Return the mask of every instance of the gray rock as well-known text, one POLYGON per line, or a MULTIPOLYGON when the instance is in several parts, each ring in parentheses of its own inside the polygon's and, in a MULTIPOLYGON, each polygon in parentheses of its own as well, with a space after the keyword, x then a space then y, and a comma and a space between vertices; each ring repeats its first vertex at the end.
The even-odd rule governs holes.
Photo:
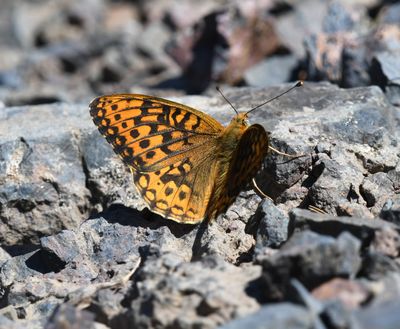
POLYGON ((400 321, 400 316, 398 310, 400 306, 400 299, 397 299, 378 305, 371 306, 361 310, 357 311, 354 316, 354 329, 372 329, 376 328, 385 329, 392 329, 397 328, 400 321))
POLYGON ((309 0, 302 2, 298 2, 295 7, 289 8, 292 10, 286 10, 276 17, 276 22, 274 26, 282 41, 283 45, 299 58, 304 58, 305 54, 304 40, 305 36, 322 32, 322 28, 325 17, 329 3, 317 1, 309 0), (309 10, 311 5, 314 10, 309 10))
POLYGON ((268 299, 281 299, 286 297, 290 279, 294 277, 300 281, 303 285, 309 289, 333 277, 338 276, 353 277, 358 271, 361 264, 361 258, 359 254, 360 241, 347 232, 343 233, 336 239, 326 236, 322 236, 312 232, 305 231, 303 232, 295 233, 281 248, 278 252, 270 257, 263 258, 260 262, 263 268, 262 278, 265 285, 265 294, 268 299))
POLYGON ((369 305, 372 306, 378 306, 396 300, 400 299, 400 273, 393 271, 388 271, 386 275, 379 277, 378 281, 366 279, 361 279, 362 284, 370 291, 370 293, 374 298, 370 300, 369 305))
MULTIPOLYGON (((398 6, 377 0, 356 0, 344 3, 313 0, 281 2, 272 1, 233 3, 160 0, 134 2, 97 0, 25 1, 1 0, 0 21, 0 240, 4 249, 0 249, 0 328, 130 328, 135 327, 212 328, 232 322, 232 326, 323 328, 352 327, 349 318, 360 324, 374 324, 375 319, 396 319, 397 313, 385 314, 384 302, 396 304, 400 296, 399 253, 399 110, 390 104, 399 104, 398 56, 398 6), (254 218, 260 199, 247 186, 227 212, 208 225, 181 225, 150 213, 133 186, 131 175, 93 125, 86 107, 92 97, 101 94, 136 92, 166 97, 210 88, 208 96, 176 97, 177 101, 200 109, 225 124, 233 118, 233 111, 209 86, 215 81, 242 84, 243 72, 261 60, 265 62, 247 73, 248 81, 287 81, 295 64, 300 63, 293 75, 319 79, 327 77, 345 87, 376 84, 385 92, 376 87, 345 89, 322 83, 309 83, 250 114, 249 122, 262 124, 270 133, 270 145, 287 153, 306 156, 294 158, 270 152, 256 181, 274 201, 264 201, 254 218), (303 211, 292 213, 288 231, 286 214, 294 208, 317 207, 330 214, 313 216, 303 211), (182 88, 178 91, 147 89, 156 85, 182 88), (267 304, 272 297, 284 299, 282 304, 267 304), (306 231, 307 227, 323 236, 306 231)), ((249 109, 286 90, 289 85, 267 88, 225 88, 227 96, 239 110, 249 109)))
POLYGON ((389 195, 393 195, 395 191, 393 186, 393 182, 387 174, 382 172, 379 172, 366 177, 360 186, 360 192, 367 203, 367 207, 372 208, 373 215, 378 215, 387 200, 389 195))
POLYGON ((378 19, 379 19, 379 24, 396 24, 399 22, 400 18, 400 4, 392 3, 394 4, 389 4, 385 6, 384 5, 384 10, 380 11, 378 19))
POLYGON ((0 247, 0 266, 6 261, 10 259, 11 259, 11 257, 4 249, 0 247))
MULTIPOLYGON (((371 214, 358 188, 364 180, 365 170, 375 174, 382 171, 382 178, 393 169, 398 161, 394 152, 397 135, 392 129, 393 117, 392 109, 378 90, 373 88, 344 91, 328 85, 320 85, 296 90, 280 99, 251 115, 250 120, 261 122, 271 133, 273 146, 289 153, 308 153, 316 144, 325 143, 325 148, 313 164, 310 156, 290 159, 272 154, 266 159, 266 166, 257 179, 262 190, 272 195, 285 211, 309 203, 335 214, 366 215, 371 214), (310 118, 321 121, 321 126, 314 125, 312 130, 303 128, 310 118), (352 119, 354 129, 348 130, 345 123, 352 119), (338 110, 342 115, 334 118, 328 114, 338 110), (283 108, 291 115, 286 117, 279 108, 283 108), (363 144, 370 139, 371 147, 363 144), (345 102, 352 102, 352 107, 345 102)), ((5 134, 1 146, 4 162, 1 172, 4 176, 3 195, 4 205, 0 214, 13 224, 9 226, 19 228, 14 232, 5 227, 5 241, 37 241, 40 235, 57 232, 64 228, 74 228, 90 209, 100 211, 115 203, 122 203, 142 211, 145 206, 133 187, 127 170, 112 152, 110 147, 93 128, 86 108, 56 104, 36 107, 6 108, 2 132, 12 125, 14 131, 5 134), (59 157, 54 157, 51 167, 46 155, 57 150, 64 156, 64 163, 57 164, 59 157), (24 177, 24 183, 18 185, 10 178, 12 173, 24 177), (28 136, 25 132, 34 127, 36 132, 28 136), (45 165, 48 169, 42 174, 41 165, 45 165), (22 224, 31 221, 29 228, 25 228, 22 224), (39 116, 48 119, 40 121, 39 116), (61 127, 56 132, 54 126, 61 127), (18 140, 13 136, 23 136, 18 140), (39 185, 45 193, 40 192, 39 185)), ((176 100, 209 112, 225 123, 231 118, 230 112, 221 109, 219 103, 207 98, 189 98, 176 100)), ((267 92, 245 89, 236 90, 232 102, 251 105, 278 93, 278 89, 270 88, 267 92)), ((229 218, 248 218, 246 198, 234 205, 229 213, 229 218)), ((393 197, 394 191, 386 197, 393 197)))
MULTIPOLYGON (((41 249, 6 260, 0 267, 0 287, 7 292, 4 297, 4 302, 13 306, 10 311, 15 312, 19 310, 35 316, 29 317, 30 321, 44 321, 54 312, 55 308, 66 300, 75 305, 91 305, 96 308, 96 314, 101 314, 105 322, 110 323, 119 319, 126 310, 121 304, 124 299, 129 298, 129 287, 127 283, 132 271, 138 266, 139 256, 149 260, 154 253, 165 258, 167 267, 191 266, 188 261, 210 255, 219 255, 231 262, 240 263, 242 257, 251 249, 254 240, 251 236, 244 233, 244 223, 239 220, 221 223, 216 222, 207 227, 185 226, 159 218, 152 222, 145 219, 139 213, 125 207, 113 206, 104 214, 110 222, 103 218, 88 220, 73 230, 64 230, 55 235, 41 238, 41 249), (112 289, 119 286, 117 293, 112 289), (120 222, 111 223, 116 220, 120 222)), ((246 286, 260 274, 259 267, 253 267, 248 271, 236 267, 217 258, 216 262, 220 269, 221 282, 231 275, 236 276, 240 279, 234 289, 234 293, 239 295, 238 303, 244 299, 246 286)), ((214 280, 213 267, 204 271, 205 281, 214 280)), ((185 275, 191 271, 188 267, 175 279, 183 284, 185 275)), ((254 310, 257 304, 254 299, 249 297, 248 306, 254 310)), ((193 271, 195 278, 203 263, 197 262, 193 271)), ((155 276, 154 280, 164 281, 164 276, 155 276)), ((150 263, 148 271, 155 270, 150 263)), ((179 321, 183 321, 177 312, 176 316, 179 321)), ((145 303, 141 298, 135 303, 145 303)), ((214 320, 221 324, 223 320, 214 320)))
POLYGON ((146 205, 135 189, 130 171, 114 153, 109 144, 96 130, 91 132, 82 134, 80 142, 80 149, 82 153, 82 163, 84 171, 86 175, 86 185, 90 192, 90 202, 93 213, 107 209, 114 203, 120 204, 140 210, 143 210, 146 205))
POLYGON ((313 319, 310 313, 303 307, 288 303, 280 303, 276 304, 271 304, 264 306, 258 311, 252 314, 219 327, 221 329, 239 329, 243 328, 266 329, 309 329, 314 328, 313 319))
POLYGON ((368 286, 363 279, 336 277, 323 283, 311 291, 311 295, 322 305, 320 312, 321 318, 324 311, 329 304, 333 302, 337 302, 341 303, 343 307, 349 311, 356 309, 369 301, 373 292, 373 285, 368 286))
POLYGON ((400 197, 398 196, 394 196, 394 197, 386 201, 382 208, 380 215, 381 218, 389 222, 395 223, 398 226, 400 226, 400 197))
POLYGON ((254 216, 248 224, 246 228, 247 232, 255 231, 254 233, 256 238, 255 255, 262 253, 262 249, 266 247, 278 248, 283 242, 287 240, 288 234, 288 227, 289 219, 287 215, 277 207, 273 203, 270 199, 264 199, 259 206, 254 216))
POLYGON ((327 328, 336 329, 351 328, 352 322, 351 315, 350 311, 345 308, 343 304, 338 301, 332 301, 324 304, 324 309, 321 314, 321 318, 327 328))
POLYGON ((369 49, 365 49, 362 45, 356 44, 355 46, 353 45, 344 48, 342 52, 342 64, 343 70, 342 77, 341 86, 345 88, 349 88, 362 86, 366 86, 370 85, 370 79, 369 64, 366 60, 368 55, 369 49))
MULTIPOLYGON (((315 153, 311 162, 311 157, 302 157, 294 160, 283 156, 276 156, 272 151, 265 161, 265 168, 256 180, 263 192, 292 209, 294 205, 314 205, 332 214, 368 217, 375 217, 367 207, 359 188, 365 177, 378 172, 386 173, 395 168, 398 161, 396 152, 399 135, 395 127, 397 114, 379 89, 373 87, 345 90, 321 84, 317 86, 307 85, 288 94, 252 114, 250 121, 262 122, 271 135, 272 146, 290 154, 310 154, 317 144, 326 143, 322 153, 315 153), (298 191, 289 197, 279 198, 289 187, 298 191), (291 115, 285 117, 286 110, 291 115), (304 195, 303 188, 308 189, 304 195), (329 155, 324 152, 329 149, 329 155)), ((255 104, 258 93, 254 90, 247 96, 241 97, 241 103, 255 104)), ((262 98, 267 99, 271 96, 280 93, 272 90, 262 98)), ((394 191, 387 196, 394 196, 394 191)))
POLYGON ((399 256, 400 244, 400 236, 398 230, 385 226, 375 232, 374 240, 371 242, 370 249, 371 251, 381 253, 390 257, 395 258, 399 256))
MULTIPOLYGON (((390 51, 383 51, 376 53, 374 57, 373 56, 373 61, 377 61, 376 62, 372 64, 379 65, 380 73, 381 74, 383 75, 385 79, 390 80, 399 78, 398 74, 400 71, 400 67, 398 63, 395 59, 398 56, 399 52, 394 50, 390 51)), ((378 79, 382 77, 377 77, 377 79, 378 79)))
POLYGON ((373 280, 377 281, 383 278, 390 272, 400 272, 400 264, 394 260, 387 256, 381 253, 374 252, 370 252, 363 256, 363 262, 362 267, 360 271, 360 276, 373 280))
POLYGON ((335 2, 330 3, 327 11, 326 16, 323 21, 323 31, 326 33, 333 33, 345 31, 350 31, 354 30, 357 23, 355 17, 354 12, 351 12, 349 7, 345 7, 343 4, 338 1, 333 1, 335 2))
POLYGON ((43 323, 39 321, 26 321, 19 319, 18 320, 18 315, 17 313, 13 313, 13 315, 9 314, 8 309, 8 307, 5 307, 0 310, 0 328, 19 329, 27 329, 25 328, 34 329, 42 329, 43 327, 43 323))
POLYGON ((8 108, 3 111, 4 118, 0 124, 0 159, 4 160, 0 170, 0 178, 2 182, 0 189, 0 202, 2 206, 0 210, 1 221, 0 225, 1 239, 5 245, 10 245, 28 241, 37 243, 40 236, 56 232, 63 228, 69 228, 76 227, 84 215, 88 213, 88 204, 89 192, 86 188, 86 178, 82 165, 79 147, 77 141, 79 129, 88 124, 81 117, 89 118, 86 109, 81 106, 80 110, 64 105, 8 108), (11 126, 12 130, 7 128, 11 126))
POLYGON ((154 328, 176 327, 181 328, 212 328, 222 324, 234 318, 249 314, 258 310, 259 306, 255 299, 247 295, 244 289, 249 283, 259 276, 260 270, 258 266, 251 266, 239 268, 225 262, 220 257, 205 257, 200 261, 189 263, 176 262, 176 256, 172 254, 165 254, 160 257, 156 255, 147 260, 144 265, 138 272, 135 282, 137 297, 132 301, 129 321, 131 327, 154 328))
POLYGON ((71 305, 69 304, 63 304, 55 310, 49 320, 46 324, 44 328, 47 329, 69 329, 80 328, 97 329, 97 328, 94 322, 94 314, 84 310, 79 310, 71 305))
POLYGON ((0 279, 0 283, 2 288, 6 288, 10 286, 15 282, 23 281, 27 279, 27 278, 32 276, 40 274, 32 268, 28 267, 27 261, 38 252, 37 250, 29 253, 26 253, 23 255, 11 258, 4 262, 1 266, 0 279))
POLYGON ((374 237, 376 231, 382 230, 387 228, 389 229, 398 230, 397 226, 378 218, 368 219, 364 218, 350 217, 345 216, 339 217, 326 214, 321 214, 302 209, 294 209, 290 214, 289 233, 291 234, 296 231, 301 231, 309 229, 322 234, 336 236, 343 232, 349 232, 368 245, 374 237))
MULTIPOLYGON (((0 271, 0 281, 2 289, 8 289, 3 301, 12 306, 12 310, 27 313, 26 320, 33 321, 44 321, 50 316, 57 306, 68 300, 76 305, 89 304, 99 299, 98 305, 103 305, 104 301, 100 299, 104 290, 120 287, 119 293, 114 292, 106 301, 114 300, 115 307, 121 312, 122 306, 118 307, 128 288, 127 280, 139 264, 138 247, 132 235, 136 231, 117 224, 112 225, 102 221, 91 220, 86 222, 80 227, 82 231, 64 231, 55 236, 42 239, 42 249, 37 250, 30 253, 15 257, 2 264, 0 271)), ((108 313, 113 309, 108 307, 108 313)))
POLYGON ((254 65, 244 72, 244 78, 247 84, 251 86, 262 87, 271 86, 279 84, 284 83, 291 80, 292 74, 298 64, 298 58, 292 55, 287 55, 283 56, 282 55, 278 56, 272 56, 254 65))

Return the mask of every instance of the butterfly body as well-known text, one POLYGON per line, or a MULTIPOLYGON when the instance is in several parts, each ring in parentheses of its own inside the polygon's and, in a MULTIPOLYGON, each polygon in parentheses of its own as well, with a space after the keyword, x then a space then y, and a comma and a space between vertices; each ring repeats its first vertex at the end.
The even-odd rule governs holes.
POLYGON ((90 113, 99 130, 113 146, 114 150, 131 169, 136 187, 152 211, 172 220, 184 223, 196 223, 206 219, 214 218, 228 207, 260 168, 268 149, 268 137, 263 127, 257 124, 248 126, 246 113, 240 113, 232 119, 228 126, 224 127, 209 115, 184 105, 156 97, 134 94, 122 94, 97 97, 90 105, 90 113))

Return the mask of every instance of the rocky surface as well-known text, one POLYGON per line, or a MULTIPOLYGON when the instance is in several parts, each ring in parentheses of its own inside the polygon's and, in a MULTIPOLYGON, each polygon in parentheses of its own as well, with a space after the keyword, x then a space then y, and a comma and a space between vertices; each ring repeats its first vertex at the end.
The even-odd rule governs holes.
MULTIPOLYGON (((398 113, 376 86, 346 90, 327 84, 309 84, 255 113, 250 119, 262 123, 270 132, 274 147, 291 154, 306 154, 294 159, 272 153, 267 157, 264 168, 257 179, 261 188, 275 200, 262 200, 250 190, 243 192, 227 212, 209 225, 180 225, 150 213, 135 192, 129 174, 94 128, 84 105, 74 106, 63 104, 9 107, 4 110, 2 127, 16 127, 2 134, 2 233, 3 249, 0 276, 2 291, 1 325, 12 321, 19 326, 58 328, 65 319, 79 327, 128 328, 134 326, 146 328, 214 328, 220 325, 235 326, 252 323, 276 310, 277 314, 269 325, 285 327, 288 320, 306 328, 319 324, 328 328, 346 314, 351 325, 361 323, 379 309, 379 304, 400 296, 399 227, 395 219, 398 211, 387 206, 396 199, 399 136, 396 129, 398 113), (317 313, 306 301, 314 298, 320 305, 317 313), (324 214, 294 208, 318 207, 324 214), (296 281, 300 284, 306 297, 300 298, 296 281), (292 319, 285 315, 290 308, 292 319), (58 123, 61 129, 50 129, 58 123)), ((282 87, 263 89, 227 89, 226 94, 239 109, 245 109, 282 90, 282 87)), ((216 95, 212 97, 182 97, 177 100, 205 110, 226 124, 231 110, 216 95)))
POLYGON ((39 2, 5 0, 0 16, 0 328, 97 328, 306 328, 329 329, 394 328, 400 321, 398 310, 400 298, 400 153, 399 67, 398 63, 400 5, 376 0, 334 1, 175 1, 117 2, 102 0, 39 2), (223 84, 223 92, 238 110, 245 111, 288 89, 297 78, 306 78, 305 85, 251 113, 249 121, 262 124, 270 134, 271 146, 289 156, 270 151, 255 181, 267 198, 261 198, 248 186, 223 215, 210 224, 181 225, 151 213, 133 187, 131 175, 93 125, 87 108, 91 98, 101 93, 140 92, 162 96, 202 110, 226 125, 235 113, 214 89, 215 82, 223 84), (183 93, 205 93, 191 97, 183 93))

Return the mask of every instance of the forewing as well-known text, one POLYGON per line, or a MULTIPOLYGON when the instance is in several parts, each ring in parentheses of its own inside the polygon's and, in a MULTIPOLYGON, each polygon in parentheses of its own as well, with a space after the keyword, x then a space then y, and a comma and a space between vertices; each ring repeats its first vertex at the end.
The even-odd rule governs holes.
POLYGON ((97 98, 90 104, 90 112, 94 122, 98 127, 100 131, 112 145, 115 151, 131 169, 134 179, 134 183, 152 211, 179 222, 195 223, 203 219, 205 214, 205 210, 212 191, 216 165, 216 138, 223 129, 222 125, 211 117, 199 111, 181 104, 158 98, 142 95, 123 94, 119 95, 104 96, 97 98))
POLYGON ((90 113, 99 130, 113 146, 115 152, 120 155, 124 162, 136 171, 147 172, 155 171, 185 159, 187 152, 198 152, 198 148, 207 143, 221 132, 223 128, 221 124, 210 116, 192 108, 167 100, 150 96, 134 94, 122 94, 118 95, 102 96, 92 101, 90 105, 90 113))

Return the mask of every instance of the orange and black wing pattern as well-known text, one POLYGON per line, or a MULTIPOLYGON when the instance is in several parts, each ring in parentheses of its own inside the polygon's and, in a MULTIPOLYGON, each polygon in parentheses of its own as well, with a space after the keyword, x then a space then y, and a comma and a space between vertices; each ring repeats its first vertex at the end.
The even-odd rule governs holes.
POLYGON ((179 222, 190 223, 196 223, 204 218, 207 205, 211 195, 217 166, 215 154, 217 139, 224 127, 209 115, 184 105, 156 97, 136 94, 119 94, 99 97, 90 103, 90 113, 99 130, 113 147, 114 150, 131 169, 136 187, 147 203, 152 211, 179 222))

